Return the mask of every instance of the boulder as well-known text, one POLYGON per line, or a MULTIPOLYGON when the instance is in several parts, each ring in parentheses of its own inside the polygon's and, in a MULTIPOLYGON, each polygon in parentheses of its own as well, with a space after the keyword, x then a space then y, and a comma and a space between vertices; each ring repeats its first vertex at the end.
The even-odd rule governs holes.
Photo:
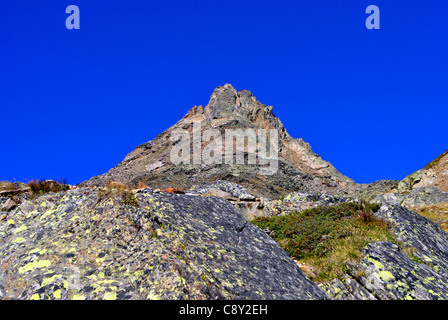
MULTIPOLYGON (((393 226, 393 231, 401 247, 391 242, 374 242, 367 245, 363 250, 363 255, 361 261, 357 263, 349 263, 347 276, 367 291, 372 297, 366 296, 370 299, 391 299, 395 300, 404 299, 431 300, 448 299, 448 284, 446 280, 448 276, 448 235, 435 223, 402 206, 383 203, 379 211, 374 214, 379 218, 386 220, 393 226)), ((332 299, 347 298, 347 292, 340 294, 341 283, 333 282, 321 286, 332 299)), ((345 285, 348 292, 355 292, 351 286, 345 285)), ((348 299, 359 299, 355 294, 351 294, 348 299)))
POLYGON ((9 198, 2 206, 1 211, 9 211, 13 209, 17 206, 17 203, 11 198, 9 198))
POLYGON ((407 207, 416 207, 435 204, 439 203, 448 202, 448 192, 443 192, 435 187, 420 187, 418 188, 413 188, 410 192, 406 193, 388 193, 375 197, 375 202, 382 203, 386 203, 394 205, 401 205, 407 207))
POLYGON ((124 204, 122 197, 118 193, 105 197, 98 197, 99 190, 81 188, 60 193, 44 195, 11 211, 8 216, 8 221, 15 221, 12 225, 5 221, 0 221, 0 277, 1 298, 10 299, 280 299, 327 299, 324 291, 306 277, 297 265, 279 245, 264 232, 250 223, 226 200, 216 197, 195 196, 186 194, 141 192, 133 194, 136 201, 131 205, 124 204))

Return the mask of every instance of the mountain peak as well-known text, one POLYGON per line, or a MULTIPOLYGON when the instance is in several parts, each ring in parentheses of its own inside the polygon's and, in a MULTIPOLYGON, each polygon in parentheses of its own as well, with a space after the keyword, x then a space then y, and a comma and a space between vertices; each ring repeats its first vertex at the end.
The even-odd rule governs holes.
POLYGON ((152 140, 136 148, 118 165, 105 174, 91 179, 85 185, 103 185, 104 181, 113 180, 128 184, 135 184, 139 182, 158 187, 167 187, 172 186, 188 188, 195 184, 220 180, 229 180, 257 190, 268 197, 277 197, 292 191, 321 191, 332 193, 354 182, 339 172, 329 163, 313 152, 310 146, 301 139, 294 139, 289 135, 281 121, 272 112, 273 108, 260 102, 247 90, 238 91, 229 83, 215 88, 206 107, 198 106, 191 108, 187 114, 174 125, 158 135, 152 140), (277 156, 279 167, 269 179, 258 174, 260 165, 255 163, 244 163, 236 165, 223 160, 232 158, 239 152, 255 155, 267 145, 267 133, 271 138, 271 133, 277 137, 277 156), (251 152, 241 149, 229 151, 222 140, 222 147, 213 149, 213 157, 219 162, 209 163, 201 162, 215 142, 202 137, 216 136, 218 131, 224 141, 228 131, 242 139, 247 134, 261 134, 251 152), (176 141, 173 137, 178 132, 182 132, 183 137, 189 141, 186 145, 191 147, 190 153, 185 155, 184 164, 176 165, 171 161, 172 149, 177 150, 176 141), (199 126, 201 133, 194 130, 199 126))
POLYGON ((210 114, 210 119, 216 119, 232 115, 241 105, 237 90, 233 86, 229 84, 225 84, 225 85, 218 87, 213 91, 206 109, 210 114))

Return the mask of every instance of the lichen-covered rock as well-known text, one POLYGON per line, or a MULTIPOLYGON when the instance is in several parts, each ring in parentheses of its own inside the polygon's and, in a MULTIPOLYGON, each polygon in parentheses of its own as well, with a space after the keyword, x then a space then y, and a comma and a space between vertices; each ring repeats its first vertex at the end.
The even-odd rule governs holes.
POLYGON ((448 202, 448 192, 443 192, 435 187, 422 187, 420 188, 414 188, 406 197, 402 204, 403 206, 408 207, 415 207, 435 204, 439 203, 448 202))
POLYGON ((98 190, 86 188, 42 196, 33 201, 27 201, 8 213, 8 218, 0 222, 0 298, 5 299, 325 299, 326 295, 319 287, 309 280, 278 244, 261 230, 251 224, 226 200, 216 197, 206 197, 178 194, 142 192, 134 194, 134 205, 124 204, 124 196, 117 194, 106 196, 99 194, 98 190))
POLYGON ((446 281, 446 276, 426 264, 418 263, 412 260, 395 245, 389 242, 376 242, 368 245, 364 250, 364 254, 363 258, 359 264, 349 270, 350 274, 370 292, 379 299, 389 299, 396 300, 400 299, 413 300, 429 300, 448 299, 448 284, 446 281))
POLYGON ((338 204, 346 202, 352 202, 355 200, 352 198, 328 194, 308 194, 296 192, 288 195, 283 199, 283 202, 291 203, 298 207, 302 210, 301 206, 306 209, 311 206, 314 207, 322 205, 329 205, 338 204))
POLYGON ((238 198, 251 197, 256 198, 249 193, 247 189, 233 182, 221 180, 219 180, 209 184, 198 187, 199 186, 192 187, 189 191, 193 193, 200 194, 208 194, 211 189, 218 189, 228 193, 233 197, 238 198))
POLYGON ((383 205, 377 213, 378 217, 391 221, 395 226, 393 231, 397 238, 401 243, 403 247, 412 248, 416 249, 412 252, 412 256, 428 265, 448 280, 448 234, 441 229, 437 224, 422 216, 406 208, 399 206, 387 205, 383 205))
POLYGON ((355 202, 359 200, 347 197, 328 194, 306 193, 295 192, 290 194, 289 194, 280 200, 275 200, 269 201, 265 203, 262 209, 263 212, 254 216, 273 216, 286 214, 293 211, 301 211, 312 208, 320 206, 327 206, 334 205, 346 202, 355 202))
POLYGON ((377 196, 375 199, 376 202, 381 202, 388 203, 394 205, 401 205, 407 207, 416 207, 435 204, 439 203, 448 202, 448 192, 443 192, 435 187, 422 187, 418 188, 413 188, 410 192, 406 193, 389 193, 377 196))
MULTIPOLYGON (((348 275, 352 280, 360 285, 376 299, 417 299, 421 300, 448 299, 448 235, 435 223, 402 206, 383 203, 380 209, 374 214, 379 218, 389 221, 393 226, 393 232, 401 246, 388 242, 377 242, 371 243, 364 248, 361 262, 354 264, 348 264, 348 275)), ((341 283, 327 283, 323 288, 330 297, 337 299, 344 297, 347 293, 340 293, 341 283)), ((350 299, 360 299, 354 293, 353 287, 346 285, 347 291, 351 293, 350 299)))
POLYGON ((372 294, 349 275, 344 275, 344 283, 340 280, 336 278, 329 282, 320 285, 321 288, 326 292, 328 296, 335 300, 378 300, 372 294))

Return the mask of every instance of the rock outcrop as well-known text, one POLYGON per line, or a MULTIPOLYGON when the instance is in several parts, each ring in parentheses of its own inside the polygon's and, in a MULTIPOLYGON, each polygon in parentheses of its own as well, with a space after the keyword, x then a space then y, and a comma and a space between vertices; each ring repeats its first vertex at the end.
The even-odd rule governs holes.
POLYGON ((338 279, 321 286, 332 299, 388 299, 397 300, 402 299, 431 300, 448 299, 448 284, 446 280, 448 275, 448 235, 438 225, 410 210, 400 206, 383 203, 381 208, 376 214, 378 218, 385 219, 394 225, 393 231, 400 243, 400 247, 390 242, 372 242, 364 248, 362 260, 356 264, 348 264, 348 273, 345 277, 345 285, 338 279))
POLYGON ((107 193, 98 189, 85 188, 41 196, 37 200, 23 202, 16 208, 9 212, 7 218, 0 221, 0 299, 326 299, 326 294, 305 276, 298 266, 274 240, 249 222, 227 201, 218 197, 208 197, 170 193, 154 193, 148 188, 132 194, 132 202, 128 194, 111 191, 107 193))
POLYGON ((343 175, 329 163, 313 152, 310 146, 301 139, 295 139, 290 136, 281 122, 272 112, 272 108, 261 103, 247 90, 237 91, 230 84, 215 88, 206 107, 194 106, 182 119, 152 140, 138 147, 126 156, 124 160, 105 174, 97 176, 79 185, 84 186, 103 186, 109 179, 126 184, 136 185, 140 182, 159 188, 175 186, 187 189, 195 185, 206 185, 221 179, 237 183, 249 189, 253 193, 274 199, 294 191, 336 193, 354 182, 343 175), (269 153, 268 135, 271 129, 278 133, 278 170, 272 175, 260 175, 260 163, 252 164, 247 161, 248 157, 260 150, 235 146, 234 152, 226 153, 223 148, 218 156, 223 162, 218 164, 195 163, 192 150, 187 163, 174 165, 170 158, 170 153, 177 142, 171 139, 174 133, 180 130, 188 131, 192 140, 192 148, 197 147, 203 150, 212 143, 192 134, 196 126, 200 126, 200 133, 210 130, 215 130, 225 137, 225 129, 232 129, 237 137, 243 137, 245 130, 252 129, 256 131, 263 129, 267 131, 266 141, 259 141, 258 147, 265 147, 269 153), (235 156, 240 151, 245 155, 244 164, 226 164, 224 159, 235 156))
POLYGON ((441 203, 448 202, 448 192, 441 192, 438 188, 434 187, 417 187, 419 188, 414 188, 408 193, 388 193, 376 196, 373 200, 381 202, 386 202, 395 205, 400 205, 406 207, 417 207, 424 206, 441 203))
POLYGON ((408 193, 414 188, 434 187, 439 189, 444 192, 448 192, 448 150, 442 154, 438 157, 429 163, 422 169, 415 172, 408 176, 400 182, 397 189, 399 193, 408 193))

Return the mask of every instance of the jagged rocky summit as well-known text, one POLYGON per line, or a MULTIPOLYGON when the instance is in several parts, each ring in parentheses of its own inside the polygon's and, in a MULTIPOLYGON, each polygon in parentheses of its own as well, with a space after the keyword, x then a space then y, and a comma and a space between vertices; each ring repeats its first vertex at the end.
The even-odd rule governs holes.
MULTIPOLYGON (((136 185, 140 182, 159 188, 175 186, 183 188, 188 188, 212 183, 218 180, 225 180, 234 182, 246 187, 254 193, 273 199, 294 191, 336 193, 354 184, 352 180, 342 174, 332 165, 313 152, 309 144, 301 139, 295 139, 290 136, 281 122, 273 113, 273 108, 265 105, 260 102, 247 90, 238 91, 229 84, 215 88, 206 107, 195 106, 180 120, 174 125, 150 141, 138 147, 126 156, 124 160, 105 174, 93 178, 80 184, 82 186, 103 186, 109 179, 126 184, 136 185), (170 152, 177 142, 170 139, 176 130, 187 130, 191 135, 195 124, 200 123, 202 133, 208 130, 218 130, 224 138, 226 129, 244 130, 251 129, 258 130, 262 129, 267 130, 274 129, 278 134, 278 171, 272 175, 259 175, 259 165, 249 164, 247 160, 242 164, 229 165, 225 163, 208 165, 204 163, 196 164, 192 161, 188 164, 174 165, 170 158, 170 152)), ((207 147, 207 142, 194 140, 192 144, 203 148, 207 147)), ((222 160, 227 155, 222 148, 222 160)))

